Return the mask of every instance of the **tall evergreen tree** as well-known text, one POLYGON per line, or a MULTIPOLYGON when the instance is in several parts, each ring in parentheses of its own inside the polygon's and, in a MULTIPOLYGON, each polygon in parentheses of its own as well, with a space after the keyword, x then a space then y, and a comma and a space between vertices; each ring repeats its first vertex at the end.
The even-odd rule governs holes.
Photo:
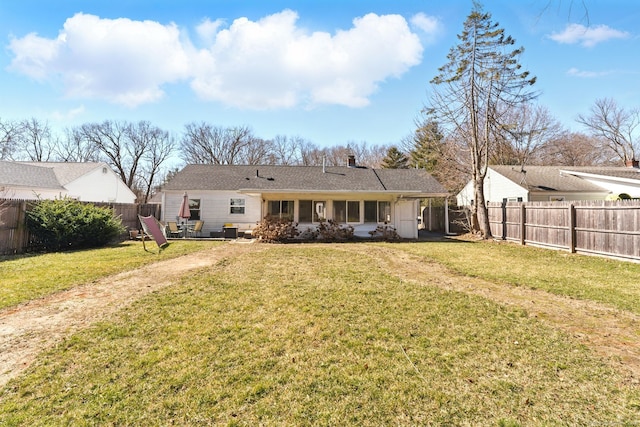
POLYGON ((479 231, 485 239, 491 237, 491 233, 483 185, 493 144, 501 129, 509 125, 503 116, 506 111, 533 99, 537 96, 528 88, 536 82, 526 71, 521 71, 518 60, 524 48, 512 48, 516 41, 510 36, 506 36, 505 31, 492 21, 490 13, 484 12, 480 3, 474 1, 472 11, 464 23, 462 33, 458 35, 459 44, 451 48, 447 56, 448 62, 439 69, 439 74, 431 80, 432 90, 428 111, 437 122, 446 127, 451 136, 458 139, 469 153, 470 175, 473 181, 475 195, 472 210, 472 229, 479 231))
POLYGON ((436 121, 428 120, 418 127, 413 136, 413 146, 409 153, 409 166, 412 168, 424 169, 431 173, 435 171, 440 158, 442 155, 442 149, 444 142, 444 136, 440 130, 436 121))
POLYGON ((389 169, 407 169, 409 160, 397 147, 393 146, 387 151, 387 155, 382 161, 382 168, 389 169))

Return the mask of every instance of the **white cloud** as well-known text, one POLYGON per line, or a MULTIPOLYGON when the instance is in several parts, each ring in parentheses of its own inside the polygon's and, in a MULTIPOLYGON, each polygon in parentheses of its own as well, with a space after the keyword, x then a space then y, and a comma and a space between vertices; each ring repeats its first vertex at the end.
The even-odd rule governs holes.
MULTIPOLYGON (((351 28, 333 33, 308 31, 297 27, 298 14, 294 11, 285 10, 255 21, 239 17, 226 28, 223 21, 206 19, 195 28, 202 48, 197 50, 175 24, 164 25, 151 21, 134 21, 127 19, 106 19, 80 13, 67 20, 57 38, 49 39, 33 33, 20 38, 13 38, 8 46, 14 57, 9 68, 41 81, 62 82, 65 93, 69 97, 102 99, 132 107, 157 100, 164 96, 163 85, 189 79, 192 89, 202 98, 238 107, 255 109, 288 108, 300 105, 335 104, 356 107, 367 105, 370 97, 386 79, 400 76, 421 61, 423 48, 418 37, 402 16, 369 14, 355 19, 351 28)), ((412 21, 425 31, 433 31, 434 22, 422 14, 412 21)))
POLYGON ((15 56, 10 65, 11 69, 37 79, 60 79, 63 83, 66 96, 81 98, 96 98, 133 107, 143 103, 156 101, 163 96, 161 85, 188 77, 189 59, 180 39, 180 32, 175 25, 163 25, 150 21, 134 21, 127 19, 102 19, 96 16, 78 13, 66 21, 58 37, 52 40, 33 34, 11 40, 9 47, 15 56))
POLYGON ((412 17, 410 21, 412 25, 416 28, 420 29, 425 35, 429 43, 433 43, 436 39, 442 32, 443 26, 439 19, 434 17, 429 16, 423 13, 418 13, 412 17))
POLYGON ((585 47, 592 47, 599 43, 613 39, 624 39, 630 37, 629 33, 613 29, 605 25, 592 26, 586 27, 579 24, 569 24, 562 33, 553 33, 549 38, 562 44, 574 44, 578 43, 585 47))
POLYGON ((613 71, 599 71, 601 72, 592 71, 580 70, 576 68, 571 68, 567 71, 567 75, 579 77, 584 78, 593 78, 605 76, 609 75, 613 73, 613 71))
POLYGON ((85 113, 85 109, 84 105, 79 105, 81 106, 65 111, 54 111, 51 115, 52 118, 57 121, 63 121, 75 119, 85 113))
POLYGON ((261 109, 291 107, 296 105, 337 104, 353 107, 365 106, 381 82, 391 77, 398 77, 420 61, 423 49, 417 36, 411 32, 405 19, 398 15, 383 15, 370 14, 354 19, 352 28, 334 33, 304 31, 296 26, 298 15, 289 9, 254 22, 244 18, 236 19, 229 28, 218 31, 214 45, 200 53, 196 75, 191 87, 202 97, 240 107, 261 109))

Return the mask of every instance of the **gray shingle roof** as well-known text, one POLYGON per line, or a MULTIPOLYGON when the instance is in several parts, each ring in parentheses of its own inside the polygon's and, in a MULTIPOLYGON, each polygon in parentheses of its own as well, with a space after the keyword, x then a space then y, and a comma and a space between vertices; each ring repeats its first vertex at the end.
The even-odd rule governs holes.
POLYGON ((578 177, 560 172, 566 170, 570 168, 557 166, 526 166, 522 168, 518 166, 495 165, 490 168, 517 184, 530 191, 547 191, 570 192, 585 192, 608 193, 608 191, 594 184, 592 184, 578 177))
POLYGON ((54 173, 59 183, 63 186, 94 170, 99 167, 106 166, 106 164, 97 162, 21 162, 21 163, 34 166, 51 169, 54 173))
POLYGON ((31 164, 14 162, 0 161, 0 185, 18 186, 23 187, 40 188, 63 189, 52 168, 45 168, 31 164))
POLYGON ((323 173, 323 166, 280 166, 262 165, 258 166, 236 165, 187 165, 163 188, 168 191, 175 190, 183 191, 198 190, 241 191, 254 191, 267 192, 272 191, 309 192, 388 192, 427 193, 437 195, 447 195, 446 189, 430 175, 424 171, 413 169, 374 169, 358 167, 326 167, 323 173))
POLYGON ((561 170, 573 171, 590 174, 596 175, 607 176, 618 178, 631 179, 636 180, 640 180, 640 169, 636 168, 626 167, 565 167, 561 170))

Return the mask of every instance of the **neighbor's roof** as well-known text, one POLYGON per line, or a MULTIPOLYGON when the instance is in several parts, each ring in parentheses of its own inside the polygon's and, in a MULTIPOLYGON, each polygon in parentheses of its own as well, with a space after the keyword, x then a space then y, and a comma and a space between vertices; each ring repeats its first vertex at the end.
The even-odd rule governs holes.
POLYGON ((323 166, 282 166, 262 165, 258 166, 238 165, 188 165, 179 172, 165 185, 164 190, 193 191, 197 190, 283 192, 383 192, 428 194, 445 196, 449 193, 438 181, 425 171, 414 169, 373 169, 361 167, 326 167, 323 172, 323 166))
POLYGON ((581 175, 592 175, 608 177, 616 179, 640 181, 640 169, 629 167, 592 167, 587 166, 583 167, 570 167, 560 168, 563 170, 571 172, 575 172, 581 175))
POLYGON ((98 162, 20 162, 20 163, 48 169, 52 170, 58 181, 63 186, 100 167, 108 167, 106 163, 98 162))
POLYGON ((5 161, 0 161, 0 185, 4 185, 24 187, 37 188, 63 189, 52 168, 45 168, 31 164, 5 161))
POLYGON ((576 176, 560 172, 574 168, 555 166, 517 166, 495 165, 490 168, 529 191, 570 192, 609 193, 609 191, 576 176))

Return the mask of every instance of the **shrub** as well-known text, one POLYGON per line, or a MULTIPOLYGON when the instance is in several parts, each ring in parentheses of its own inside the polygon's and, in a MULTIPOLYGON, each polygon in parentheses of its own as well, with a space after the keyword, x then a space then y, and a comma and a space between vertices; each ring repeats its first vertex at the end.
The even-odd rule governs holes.
POLYGON ((114 217, 113 212, 110 208, 97 206, 80 202, 69 198, 37 201, 27 215, 27 225, 33 236, 43 249, 56 251, 62 250, 104 246, 120 235, 125 231, 120 218, 114 217))
POLYGON ((317 235, 320 240, 330 242, 339 241, 352 240, 354 236, 354 229, 351 225, 344 226, 330 219, 321 221, 317 227, 317 235))
POLYGON ((370 231, 369 233, 373 238, 380 239, 387 241, 395 241, 401 239, 394 227, 389 225, 384 225, 379 226, 374 230, 370 231))
POLYGON ((298 224, 289 219, 283 218, 269 217, 269 216, 263 219, 253 230, 253 234, 262 241, 267 242, 284 242, 295 238, 299 233, 297 226, 298 224))

